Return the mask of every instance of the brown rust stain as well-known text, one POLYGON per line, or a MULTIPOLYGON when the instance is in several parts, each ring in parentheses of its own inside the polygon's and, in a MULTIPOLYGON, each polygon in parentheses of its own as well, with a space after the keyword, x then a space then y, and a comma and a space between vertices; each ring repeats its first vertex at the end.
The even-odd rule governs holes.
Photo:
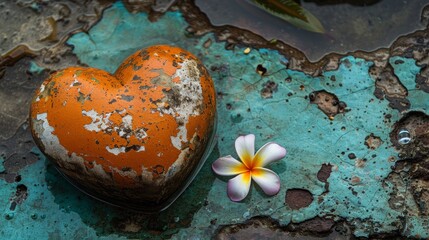
POLYGON ((389 106, 402 112, 410 108, 410 103, 407 98, 408 94, 408 91, 404 85, 400 82, 399 78, 395 75, 394 70, 390 63, 386 63, 388 64, 381 66, 373 65, 369 70, 370 76, 374 79, 375 83, 375 89, 374 94, 378 99, 382 99, 386 98, 389 102, 389 106))
POLYGON ((379 146, 383 144, 383 142, 379 136, 376 136, 372 133, 366 137, 365 140, 365 144, 369 149, 374 150, 378 148, 379 146))
POLYGON ((286 191, 285 204, 294 210, 297 210, 302 208, 307 207, 313 202, 313 196, 308 190, 302 189, 290 189, 286 191))
POLYGON ((261 97, 264 98, 272 98, 273 93, 278 91, 278 84, 275 82, 270 80, 263 84, 261 92, 261 97))
POLYGON ((316 217, 305 221, 301 223, 293 223, 283 226, 276 221, 269 217, 255 217, 242 223, 223 226, 219 228, 214 239, 220 240, 227 239, 304 239, 313 239, 325 237, 327 239, 340 239, 342 234, 351 234, 346 230, 341 230, 344 228, 343 223, 336 223, 334 220, 327 217, 316 217))
POLYGON ((329 178, 332 171, 332 165, 330 164, 322 164, 321 168, 320 169, 317 174, 317 177, 319 181, 327 183, 328 178, 329 178))
POLYGON ((429 207, 427 203, 429 202, 429 116, 422 112, 413 111, 406 114, 403 118, 396 122, 390 135, 390 139, 392 143, 399 152, 400 160, 397 161, 393 170, 385 180, 389 184, 393 185, 393 190, 389 200, 389 206, 393 209, 400 211, 405 211, 412 212, 419 216, 425 217, 429 216, 429 207), (412 140, 410 143, 402 145, 398 143, 398 134, 401 129, 407 129, 410 133, 412 140))
POLYGON ((347 105, 342 101, 340 101, 336 95, 332 93, 328 92, 324 90, 319 90, 321 91, 313 91, 313 92, 309 94, 309 99, 311 104, 316 104, 321 111, 327 115, 330 120, 333 120, 336 115, 340 113, 345 113, 347 105))

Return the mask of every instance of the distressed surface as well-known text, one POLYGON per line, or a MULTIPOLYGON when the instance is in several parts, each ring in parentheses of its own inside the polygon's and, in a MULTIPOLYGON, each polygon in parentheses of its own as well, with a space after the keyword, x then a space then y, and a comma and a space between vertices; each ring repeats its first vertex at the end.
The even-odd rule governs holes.
POLYGON ((207 71, 195 57, 180 48, 158 45, 138 51, 123 62, 113 76, 100 69, 72 67, 53 73, 41 86, 37 92, 31 106, 31 128, 37 144, 58 166, 62 172, 78 186, 90 194, 118 205, 152 212, 165 207, 170 198, 175 198, 192 178, 195 171, 204 161, 205 148, 209 149, 215 125, 216 108, 214 87, 211 78, 207 75, 207 71))
POLYGON ((72 64, 75 65, 77 60, 70 54, 70 49, 64 46, 64 42, 68 39, 71 33, 75 33, 81 31, 87 31, 92 25, 98 21, 103 10, 112 4, 113 0, 92 0, 81 3, 70 1, 54 1, 50 0, 40 1, 35 0, 23 1, 19 0, 17 1, 2 1, 0 4, 0 10, 2 13, 0 17, 2 24, 1 28, 0 53, 0 76, 5 65, 12 65, 20 59, 26 56, 37 57, 37 63, 41 66, 53 69, 57 69, 66 67, 72 64))
MULTIPOLYGON (((226 179, 214 179, 209 166, 216 159, 216 155, 212 156, 191 186, 179 200, 163 214, 150 217, 119 211, 93 200, 70 187, 49 165, 46 173, 44 159, 20 171, 22 182, 9 184, 2 181, 3 206, 7 224, 30 226, 19 232, 2 232, 4 238, 16 234, 29 237, 35 227, 54 229, 52 236, 72 237, 78 233, 81 238, 98 236, 111 238, 124 237, 141 237, 206 238, 217 233, 221 226, 242 223, 255 216, 268 215, 281 226, 312 222, 317 217, 326 218, 328 231, 333 230, 330 221, 346 221, 348 226, 339 232, 357 236, 400 235, 409 237, 428 238, 427 209, 418 204, 426 195, 420 186, 425 186, 425 180, 413 175, 417 182, 411 190, 407 190, 410 169, 398 162, 405 162, 417 169, 426 165, 427 154, 423 151, 417 164, 405 157, 410 150, 395 149, 396 144, 389 134, 394 134, 395 123, 404 116, 403 109, 391 104, 393 99, 375 94, 379 86, 370 71, 378 62, 352 56, 342 57, 338 69, 325 70, 315 77, 287 68, 288 59, 275 51, 264 49, 254 49, 249 54, 244 53, 245 47, 233 47, 229 50, 211 34, 196 38, 188 38, 185 33, 186 23, 179 12, 168 12, 153 23, 149 22, 145 13, 130 14, 119 2, 105 12, 104 18, 87 34, 76 34, 69 41, 80 60, 90 66, 113 71, 131 52, 154 43, 167 43, 181 46, 198 56, 208 68, 214 80, 218 96, 219 127, 218 134, 219 155, 235 155, 233 143, 238 134, 256 133, 257 137, 256 148, 268 141, 275 141, 287 148, 289 154, 284 160, 270 167, 279 174, 282 181, 282 188, 279 194, 271 198, 266 197, 258 188, 253 187, 248 197, 242 203, 231 203, 226 195, 226 179), (323 91, 334 95, 346 104, 346 108, 331 118, 322 111, 322 105, 312 104, 311 93, 323 91), (311 193, 313 199, 310 204, 295 210, 286 204, 286 193, 294 189, 302 189, 311 193), (9 199, 16 195, 19 183, 27 186, 28 196, 11 212, 9 199), (39 218, 32 228, 28 222, 34 212, 37 196, 47 195, 40 200, 38 216, 45 214, 45 218, 39 218), (73 228, 65 227, 65 219, 73 219, 73 228), (260 75, 261 66, 267 71, 260 75), (172 37, 161 33, 171 33, 172 37)), ((420 111, 419 119, 425 123, 428 109, 428 95, 423 90, 416 88, 415 75, 423 75, 421 64, 409 55, 398 53, 396 57, 386 57, 397 79, 407 88, 408 94, 405 99, 410 103, 406 109, 420 111)), ((418 146, 427 146, 425 142, 417 139, 418 146)), ((39 233, 46 237, 48 233, 39 233)))
POLYGON ((237 0, 220 0, 216 1, 195 0, 196 4, 208 15, 212 24, 218 26, 231 25, 254 32, 269 40, 282 41, 304 52, 312 61, 316 61, 329 52, 344 53, 357 50, 371 51, 380 47, 388 47, 395 38, 403 34, 408 33, 415 29, 423 28, 424 26, 415 16, 420 14, 421 9, 428 3, 424 0, 410 1, 380 1, 376 0, 356 1, 312 1, 304 0, 296 1, 305 9, 316 16, 320 21, 326 30, 327 34, 315 34, 296 27, 251 5, 251 2, 244 2, 237 0), (400 16, 390 13, 399 11, 404 12, 400 16), (361 13, 364 8, 365 13, 361 13))
POLYGON ((13 1, 0 3, 0 8, 4 12, 0 17, 2 25, 0 56, 17 46, 24 43, 32 50, 40 50, 47 47, 52 46, 65 39, 70 32, 78 29, 87 30, 98 18, 98 16, 102 9, 110 5, 112 1, 103 1, 93 0, 80 4, 70 1, 13 1))
MULTIPOLYGON (((18 183, 8 183, 1 181, 1 196, 0 203, 3 207, 0 237, 4 239, 27 239, 31 238, 46 239, 52 238, 57 239, 117 239, 159 237, 169 237, 181 228, 189 226, 190 220, 195 211, 205 204, 206 186, 210 186, 214 179, 210 166, 205 165, 200 172, 199 176, 176 202, 173 206, 160 214, 149 216, 136 212, 116 208, 91 198, 70 185, 48 160, 42 155, 38 149, 34 148, 32 153, 40 157, 39 161, 20 171, 22 178, 18 183), (11 200, 16 194, 18 185, 23 185, 27 187, 28 195, 11 211, 12 204, 11 200), (22 230, 16 232, 16 226, 23 226, 22 230)), ((216 148, 208 162, 213 162, 218 156, 216 148)))

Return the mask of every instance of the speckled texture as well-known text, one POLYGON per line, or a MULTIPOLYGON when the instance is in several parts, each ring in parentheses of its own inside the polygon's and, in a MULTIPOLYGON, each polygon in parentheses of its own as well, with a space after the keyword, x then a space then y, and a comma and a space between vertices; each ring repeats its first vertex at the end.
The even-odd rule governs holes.
POLYGON ((191 54, 180 48, 163 45, 156 45, 138 51, 124 61, 113 76, 105 71, 93 68, 70 67, 52 74, 40 87, 34 97, 31 107, 31 129, 36 142, 42 151, 53 160, 62 172, 73 182, 88 193, 111 203, 135 209, 142 209, 152 212, 163 208, 185 188, 205 159, 204 152, 209 149, 215 126, 216 106, 213 82, 202 64, 191 54))
MULTIPOLYGON (((257 187, 252 187, 248 197, 241 203, 231 203, 226 194, 226 179, 216 179, 210 170, 210 164, 217 158, 213 154, 191 186, 178 201, 164 213, 151 217, 139 217, 129 212, 121 213, 83 195, 69 186, 62 190, 55 181, 64 181, 49 167, 47 174, 42 160, 20 171, 23 181, 28 188, 28 196, 14 211, 15 216, 7 224, 29 224, 27 219, 31 216, 36 196, 32 193, 43 193, 47 197, 39 204, 51 206, 39 209, 47 216, 37 226, 55 230, 53 234, 66 234, 65 238, 79 234, 83 237, 101 236, 110 238, 121 237, 172 237, 177 239, 194 238, 204 239, 214 235, 220 226, 243 222, 255 216, 268 215, 282 226, 313 219, 318 216, 337 221, 346 221, 355 236, 373 236, 379 234, 390 234, 427 239, 429 231, 425 213, 419 209, 413 197, 398 180, 407 178, 407 170, 400 171, 392 182, 392 169, 402 160, 389 137, 395 123, 405 114, 391 107, 388 99, 375 97, 376 84, 369 72, 374 62, 352 56, 342 57, 338 69, 322 72, 318 78, 286 68, 288 60, 275 51, 264 49, 254 49, 248 54, 243 53, 246 47, 235 47, 231 50, 225 50, 224 43, 218 43, 213 35, 208 34, 200 38, 188 38, 184 31, 187 26, 179 12, 168 12, 155 23, 148 22, 146 13, 131 14, 126 11, 122 4, 118 3, 105 12, 104 18, 87 34, 76 34, 67 42, 74 46, 74 51, 83 63, 112 72, 132 52, 155 42, 174 44, 186 49, 200 58, 207 67, 215 83, 218 99, 218 143, 219 155, 234 154, 234 140, 239 134, 255 133, 257 137, 256 148, 268 141, 274 141, 288 148, 288 157, 269 167, 280 175, 282 186, 279 194, 273 197, 266 197, 257 187), (344 111, 331 117, 321 111, 320 106, 311 103, 311 93, 323 90, 332 94, 346 104, 344 111), (302 189, 311 193, 314 199, 309 205, 295 210, 285 203, 286 192, 291 189, 302 189), (320 180, 317 173, 331 164, 331 171, 328 178, 320 180), (364 144, 369 136, 376 136, 381 140, 372 148, 364 144), (59 224, 58 219, 73 219, 73 229, 64 230, 64 220, 59 224), (49 176, 51 189, 46 188, 46 180, 38 174, 49 176), (402 207, 394 208, 395 204, 407 204, 408 211, 404 212, 402 207), (263 75, 257 71, 258 64, 267 70, 263 75), (392 198, 402 194, 404 198, 392 198)), ((421 71, 413 58, 395 57, 390 59, 395 74, 408 90, 409 110, 417 110, 427 114, 428 94, 415 88, 415 75, 421 71)), ((2 182, 3 206, 8 209, 7 197, 15 195, 16 185, 2 182)), ((20 231, 21 236, 30 236, 31 228, 20 231)), ((1 237, 8 237, 13 233, 7 232, 1 237)))

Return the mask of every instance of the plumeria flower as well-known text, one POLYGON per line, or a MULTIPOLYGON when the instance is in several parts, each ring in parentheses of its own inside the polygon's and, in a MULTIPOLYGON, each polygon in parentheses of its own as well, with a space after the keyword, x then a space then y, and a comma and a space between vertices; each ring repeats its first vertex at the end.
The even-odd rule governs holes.
POLYGON ((278 193, 280 189, 280 180, 278 175, 270 169, 264 168, 267 165, 275 161, 282 159, 286 154, 286 149, 275 143, 271 142, 267 143, 256 152, 254 147, 255 141, 255 135, 251 134, 245 136, 241 136, 236 139, 235 144, 236 151, 241 161, 241 162, 235 159, 231 156, 222 157, 218 159, 212 164, 212 168, 215 173, 222 176, 236 176, 228 181, 227 194, 232 201, 241 201, 248 195, 251 183, 251 179, 258 184, 267 195, 272 196, 278 193))

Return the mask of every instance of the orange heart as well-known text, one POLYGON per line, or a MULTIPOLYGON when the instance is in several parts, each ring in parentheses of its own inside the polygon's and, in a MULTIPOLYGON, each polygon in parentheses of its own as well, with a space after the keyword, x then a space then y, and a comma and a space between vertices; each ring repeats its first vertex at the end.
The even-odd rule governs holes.
POLYGON ((202 164, 214 133, 216 110, 214 86, 209 74, 201 62, 189 52, 176 47, 162 45, 147 48, 137 52, 126 59, 113 75, 100 69, 77 67, 71 67, 53 74, 44 82, 36 93, 31 106, 31 124, 33 136, 37 144, 71 182, 92 196, 116 205, 142 210, 161 210, 171 203, 187 186, 202 164))

